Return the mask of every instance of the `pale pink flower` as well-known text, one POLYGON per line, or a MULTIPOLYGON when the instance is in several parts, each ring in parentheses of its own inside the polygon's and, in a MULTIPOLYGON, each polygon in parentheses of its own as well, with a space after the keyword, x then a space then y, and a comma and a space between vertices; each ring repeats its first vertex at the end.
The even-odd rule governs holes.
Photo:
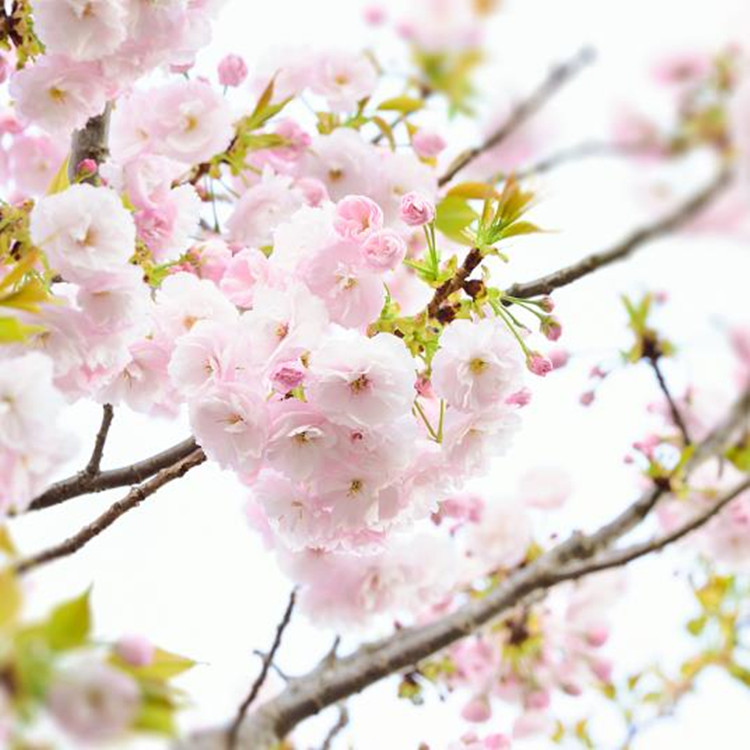
POLYGON ((190 423, 197 442, 205 451, 207 456, 223 467, 247 474, 252 474, 260 468, 268 437, 268 412, 265 398, 256 388, 257 384, 249 383, 222 384, 208 389, 189 404, 190 423))
POLYGON ((271 245, 273 241, 273 232, 278 225, 288 220, 303 204, 302 193, 294 187, 292 179, 286 176, 274 174, 268 169, 260 181, 245 192, 237 203, 227 223, 230 238, 234 242, 253 247, 262 247, 271 245))
POLYGON ((430 214, 429 205, 433 205, 437 192, 437 179, 435 170, 423 163, 410 151, 393 152, 386 151, 380 153, 380 171, 375 182, 375 191, 373 195, 380 205, 384 212, 386 223, 404 219, 401 215, 402 199, 408 194, 413 193, 420 196, 420 204, 427 213, 418 212, 424 219, 430 214))
POLYGON ((533 528, 527 510, 521 502, 508 499, 499 499, 486 502, 481 520, 478 524, 466 526, 466 549, 476 563, 481 574, 499 568, 512 568, 522 562, 533 539, 533 528))
POLYGON ((477 723, 482 723, 487 721, 492 717, 492 712, 489 700, 486 696, 476 696, 469 701, 463 708, 461 712, 461 717, 468 722, 477 723))
POLYGON ((315 207, 319 206, 329 200, 328 192, 324 183, 320 180, 316 178, 301 178, 295 181, 295 187, 300 190, 303 195, 305 202, 308 206, 315 207))
POLYGON ((382 425, 408 412, 414 399, 415 364, 403 343, 397 337, 382 334, 370 339, 352 331, 339 330, 333 332, 310 356, 310 376, 307 390, 310 402, 325 413, 332 421, 356 427, 382 425))
POLYGON ((372 94, 377 84, 377 72, 372 62, 365 55, 343 52, 331 52, 320 55, 314 64, 311 86, 312 91, 324 97, 332 111, 337 112, 354 111, 359 102, 372 94))
MULTIPOLYGON (((231 112, 224 98, 207 83, 199 80, 178 80, 122 100, 114 117, 113 130, 119 142, 135 144, 185 164, 190 165, 209 160, 212 156, 225 150, 234 135, 231 112)), ((117 158, 134 149, 132 145, 125 152, 122 145, 114 151, 117 158)))
POLYGON ((220 62, 218 66, 218 78, 221 85, 229 87, 236 87, 242 84, 248 76, 248 68, 243 58, 236 54, 227 54, 220 62))
POLYGON ((334 206, 328 202, 318 207, 303 206, 288 220, 278 225, 273 234, 273 262, 275 266, 289 273, 304 263, 309 257, 323 249, 337 243, 340 239, 333 226, 334 206))
POLYGON ((377 319, 384 305, 386 294, 381 278, 363 264, 360 249, 356 243, 341 241, 310 257, 299 269, 300 276, 314 294, 322 299, 325 303, 332 321, 351 328, 363 327, 377 319))
POLYGON ((477 411, 501 403, 510 395, 518 391, 523 385, 523 363, 517 344, 504 327, 494 320, 485 319, 475 322, 464 320, 454 321, 444 332, 440 341, 440 348, 433 360, 432 383, 438 395, 445 399, 452 407, 466 411, 477 411))
POLYGON ((431 223, 435 217, 435 206, 433 202, 425 196, 415 192, 411 192, 404 195, 401 200, 399 216, 408 226, 416 227, 431 223))
POLYGON ((351 195, 345 197, 337 203, 334 221, 334 227, 341 237, 360 242, 364 241, 373 232, 381 229, 383 225, 383 213, 379 206, 373 201, 365 196, 351 195))
POLYGON ((22 119, 31 122, 56 135, 67 136, 75 129, 83 127, 89 118, 103 113, 108 94, 107 85, 94 65, 90 63, 77 63, 50 54, 16 72, 10 80, 10 93, 16 103, 16 110, 22 119))
POLYGON ((219 284, 233 256, 232 251, 223 240, 216 238, 199 243, 191 248, 190 254, 197 266, 197 270, 199 277, 219 284))
POLYGON ((191 273, 178 273, 167 277, 161 285, 156 295, 156 303, 154 314, 159 332, 168 340, 173 342, 180 336, 190 331, 198 321, 208 319, 229 325, 235 323, 238 317, 237 310, 212 282, 199 279, 191 273))
POLYGON ((17 188, 26 195, 37 195, 44 194, 63 163, 65 154, 58 141, 44 134, 38 135, 21 134, 14 138, 8 151, 8 168, 17 188))
POLYGON ((224 322, 208 319, 199 321, 183 336, 178 339, 169 363, 168 369, 171 380, 179 392, 188 397, 194 397, 208 387, 237 380, 239 372, 243 370, 243 360, 239 358, 236 349, 236 330, 224 322))
POLYGON ((114 739, 124 734, 134 722, 141 707, 141 692, 138 683, 131 677, 123 672, 105 664, 93 662, 72 668, 55 679, 50 689, 47 699, 48 706, 54 718, 66 732, 80 742, 101 742, 114 739))
POLYGON ((365 266, 376 273, 383 273, 397 268, 405 258, 407 250, 406 243, 400 235, 392 230, 384 229, 372 233, 366 238, 361 247, 361 253, 365 266))
POLYGON ((60 193, 42 198, 35 206, 30 216, 30 228, 33 241, 45 252, 52 268, 62 274, 66 281, 87 285, 92 288, 109 284, 129 270, 128 262, 135 250, 135 226, 132 218, 114 191, 85 184, 77 184, 60 193))
POLYGON ((427 159, 435 158, 445 149, 447 144, 442 136, 436 132, 423 129, 419 129, 412 138, 412 146, 419 157, 427 159))
POLYGON ((263 253, 256 249, 246 248, 235 254, 227 264, 225 271, 219 284, 219 288, 232 303, 243 308, 253 308, 254 289, 256 285, 268 282, 272 273, 268 259, 263 253))
POLYGON ((34 7, 34 28, 45 45, 47 53, 62 54, 76 60, 91 60, 103 57, 115 51, 125 39, 127 35, 127 16, 126 3, 121 0, 36 0, 34 7))

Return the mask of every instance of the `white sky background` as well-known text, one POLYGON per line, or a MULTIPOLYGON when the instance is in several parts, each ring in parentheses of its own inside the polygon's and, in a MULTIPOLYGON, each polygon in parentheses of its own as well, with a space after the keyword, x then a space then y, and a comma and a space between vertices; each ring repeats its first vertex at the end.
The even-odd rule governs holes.
MULTIPOLYGON (((93 583, 97 630, 104 639, 130 632, 144 633, 164 647, 197 659, 202 664, 182 682, 196 703, 184 718, 188 727, 225 721, 245 694, 260 665, 251 651, 268 645, 291 588, 242 516, 245 492, 230 475, 204 465, 132 511, 75 557, 53 564, 33 576, 31 603, 35 613, 93 583)), ((628 345, 618 293, 665 287, 672 297, 659 322, 682 350, 681 362, 665 368, 677 390, 686 383, 683 373, 730 396, 732 367, 720 337, 725 321, 748 319, 746 285, 750 268, 746 247, 739 242, 707 236, 662 241, 634 259, 555 295, 566 333, 561 342, 577 356, 568 368, 536 385, 536 395, 515 448, 478 487, 490 494, 512 488, 519 471, 539 463, 565 466, 574 477, 576 492, 564 516, 588 527, 613 514, 635 494, 633 475, 621 463, 629 444, 645 432, 644 405, 658 395, 649 372, 634 369, 608 379, 590 411, 577 406, 592 364, 616 361, 618 348, 628 345)), ((750 37, 750 11, 738 27, 743 0, 507 0, 508 12, 490 28, 495 65, 482 80, 502 104, 510 94, 529 90, 552 62, 570 55, 585 42, 596 44, 599 63, 572 86, 537 123, 550 140, 541 154, 597 136, 606 137, 612 108, 617 102, 639 104, 648 112, 661 112, 665 95, 647 82, 647 61, 661 52, 699 45, 710 49, 730 39, 735 29, 750 37)), ((609 160, 568 167, 540 183, 539 223, 558 232, 514 245, 507 280, 525 280, 610 244, 665 205, 652 197, 657 178, 609 160)), ((360 22, 362 4, 353 0, 279 0, 265 3, 229 0, 216 30, 214 47, 200 61, 207 73, 224 52, 239 52, 251 62, 274 44, 372 45, 381 51, 381 36, 360 22)), ((615 634, 609 649, 629 670, 663 654, 671 664, 686 652, 675 634, 686 618, 689 593, 674 577, 673 558, 633 568, 629 595, 613 614, 615 634)), ((420 710, 395 699, 395 684, 389 681, 352 702, 352 729, 339 746, 362 750, 415 750, 421 740, 438 750, 468 728, 458 718, 458 703, 446 709, 434 699, 420 710)), ((675 746, 691 750, 718 744, 724 750, 747 748, 748 693, 718 675, 702 681, 697 695, 687 699, 676 715, 637 740, 635 750, 655 750, 675 746)), ((118 411, 105 456, 105 466, 119 465, 154 453, 187 435, 187 424, 148 420, 118 411)), ((123 494, 116 492, 78 500, 13 523, 17 540, 26 551, 40 548, 69 535, 123 494)), ((305 670, 333 640, 298 617, 289 630, 278 664, 289 672, 305 670)), ((81 454, 67 469, 82 466, 99 419, 99 409, 80 404, 70 410, 70 422, 82 436, 81 454)), ((681 192, 692 191, 711 175, 699 160, 667 171, 681 192)), ((512 715, 499 712, 487 731, 509 731, 512 715)), ((470 125, 454 126, 461 146, 476 137, 470 125)), ((546 741, 518 743, 520 750, 541 750, 551 745, 546 741)), ((387 43, 384 61, 398 60, 398 47, 387 43)), ((137 742, 127 747, 162 747, 162 743, 137 742)), ((320 723, 304 737, 321 736, 320 723)))

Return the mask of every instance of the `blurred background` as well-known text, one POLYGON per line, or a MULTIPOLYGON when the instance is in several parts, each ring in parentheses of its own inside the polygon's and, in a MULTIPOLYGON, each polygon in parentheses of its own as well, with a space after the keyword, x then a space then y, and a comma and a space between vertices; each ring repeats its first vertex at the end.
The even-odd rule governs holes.
MULTIPOLYGON (((622 462, 631 444, 648 430, 647 404, 659 396, 646 365, 613 374, 599 389, 594 404, 586 410, 578 403, 593 365, 613 365, 629 344, 620 294, 665 289, 670 297, 656 321, 680 350, 679 358, 664 365, 676 393, 696 382, 726 401, 732 397, 733 367, 725 336, 729 324, 748 320, 748 235, 741 226, 731 233, 711 228, 658 241, 626 264, 615 266, 554 295, 565 332, 560 343, 573 355, 568 366, 535 385, 535 396, 516 446, 473 488, 490 496, 512 492, 519 474, 538 464, 565 467, 574 479, 574 496, 563 511, 540 526, 548 533, 567 530, 573 522, 590 528, 618 510, 638 492, 635 473, 622 462)), ((150 499, 73 557, 53 564, 33 576, 30 601, 40 614, 61 597, 92 585, 97 631, 105 639, 127 632, 148 634, 154 641, 196 659, 200 665, 181 681, 192 701, 183 719, 185 729, 227 721, 247 691, 260 665, 252 650, 268 648, 291 588, 244 519, 245 490, 230 476, 207 464, 150 499)), ((597 50, 597 61, 530 123, 520 144, 536 159, 582 142, 611 140, 619 113, 642 111, 657 120, 670 118, 674 100, 653 76, 654 66, 663 58, 686 51, 716 51, 731 42, 750 42, 750 8, 744 0, 505 0, 503 10, 487 24, 489 61, 479 74, 478 125, 459 117, 446 129, 441 109, 419 115, 449 137, 447 159, 472 142, 542 78, 550 66, 589 44, 597 50)), ((608 246, 711 179, 712 161, 697 155, 668 166, 610 158, 578 161, 532 182, 539 196, 534 219, 551 232, 510 246, 512 262, 501 270, 508 282, 525 280, 608 246)), ((216 64, 228 51, 243 55, 251 67, 271 50, 288 45, 371 47, 397 84, 407 61, 404 47, 391 32, 366 25, 360 0, 280 0, 263 3, 228 0, 210 48, 199 59, 199 70, 213 77, 216 64)), ((630 670, 659 659, 667 665, 679 664, 690 645, 682 634, 691 609, 691 592, 679 571, 681 555, 675 551, 658 560, 639 563, 628 570, 628 589, 613 615, 613 637, 607 648, 630 670)), ((350 701, 351 725, 339 745, 364 750, 415 750, 422 741, 437 750, 469 728, 459 719, 460 703, 449 699, 449 710, 430 692, 420 709, 395 698, 396 682, 388 681, 350 701)), ((745 750, 750 693, 738 683, 709 672, 674 714, 638 735, 635 750, 700 749, 717 744, 724 750, 745 750)), ((154 421, 118 411, 105 456, 105 466, 118 466, 162 449, 188 434, 187 422, 154 421)), ((76 531, 119 496, 116 492, 71 501, 61 508, 20 519, 13 526, 20 547, 31 552, 76 531)), ((290 674, 310 667, 330 645, 334 635, 297 616, 288 632, 277 664, 290 674)), ((601 748, 617 747, 622 727, 595 698, 561 700, 560 716, 585 714, 589 699, 598 735, 612 740, 601 748)), ((100 419, 97 408, 80 405, 70 408, 69 421, 81 438, 81 453, 60 475, 80 467, 100 419)), ((334 718, 329 714, 304 726, 299 747, 314 747, 334 718)), ((499 711, 487 731, 508 732, 512 718, 499 711)), ((252 94, 246 88, 234 94, 237 108, 252 106, 252 94)), ((552 747, 548 739, 518 742, 520 750, 552 747)), ((403 2, 381 2, 393 17, 403 12, 403 2)), ((126 747, 162 747, 162 742, 135 741, 126 747)))

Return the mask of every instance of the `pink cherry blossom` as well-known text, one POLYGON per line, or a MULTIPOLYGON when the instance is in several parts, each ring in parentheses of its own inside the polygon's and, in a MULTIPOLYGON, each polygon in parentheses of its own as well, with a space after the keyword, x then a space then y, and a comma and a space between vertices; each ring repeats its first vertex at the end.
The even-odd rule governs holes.
POLYGON ((412 145, 417 155, 423 158, 429 159, 437 157, 446 147, 446 142, 442 136, 438 133, 433 131, 423 129, 419 129, 412 138, 412 145))
POLYGON ((402 237, 392 230, 385 229, 372 233, 362 244, 361 251, 365 266, 375 272, 381 273, 396 269, 405 258, 407 250, 406 244, 402 237))
POLYGON ((33 240, 46 254, 51 266, 70 282, 85 284, 93 288, 111 283, 129 269, 127 264, 135 249, 135 226, 132 218, 116 194, 109 189, 80 184, 72 186, 63 192, 42 198, 35 206, 31 214, 30 228, 33 240))
POLYGON ((311 87, 314 92, 324 97, 332 111, 341 112, 354 111, 359 101, 372 95, 377 82, 377 73, 371 61, 365 55, 342 52, 331 52, 320 56, 314 65, 311 87))
POLYGON ((311 355, 308 391, 310 402, 320 408, 335 422, 356 427, 382 425, 409 411, 414 396, 415 366, 403 343, 394 336, 384 335, 368 338, 352 331, 339 330, 332 333, 311 355))
POLYGON ((128 730, 136 718, 141 706, 141 692, 137 682, 124 672, 103 664, 93 663, 79 666, 60 676, 53 682, 47 699, 49 708, 53 716, 63 729, 79 742, 101 742, 118 738, 128 730))
POLYGON ((361 242, 365 240, 372 232, 380 230, 383 225, 383 213, 379 206, 373 201, 365 196, 352 195, 345 197, 337 203, 334 221, 334 227, 341 237, 361 242))
POLYGON ((220 282, 219 287, 229 300, 239 307, 248 308, 253 307, 254 287, 258 284, 269 282, 272 272, 269 262, 266 256, 258 250, 248 248, 240 251, 229 260, 220 282))
POLYGON ((403 196, 400 207, 400 217, 408 226, 421 226, 429 223, 433 221, 435 217, 435 206, 428 198, 415 192, 411 192, 403 196))
POLYGON ((517 392, 522 385, 523 366, 517 343, 497 321, 486 319, 476 322, 458 319, 448 327, 441 338, 441 347, 433 360, 433 373, 432 382, 436 392, 455 408, 467 411, 480 410, 500 403, 511 394, 517 392))

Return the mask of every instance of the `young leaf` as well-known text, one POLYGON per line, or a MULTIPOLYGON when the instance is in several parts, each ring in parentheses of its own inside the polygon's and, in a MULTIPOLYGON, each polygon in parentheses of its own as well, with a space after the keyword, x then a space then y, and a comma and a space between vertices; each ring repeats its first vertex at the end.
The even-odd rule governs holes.
POLYGON ((45 624, 45 637, 51 649, 58 651, 70 650, 84 645, 88 638, 91 628, 90 589, 79 597, 64 603, 55 608, 45 624))

